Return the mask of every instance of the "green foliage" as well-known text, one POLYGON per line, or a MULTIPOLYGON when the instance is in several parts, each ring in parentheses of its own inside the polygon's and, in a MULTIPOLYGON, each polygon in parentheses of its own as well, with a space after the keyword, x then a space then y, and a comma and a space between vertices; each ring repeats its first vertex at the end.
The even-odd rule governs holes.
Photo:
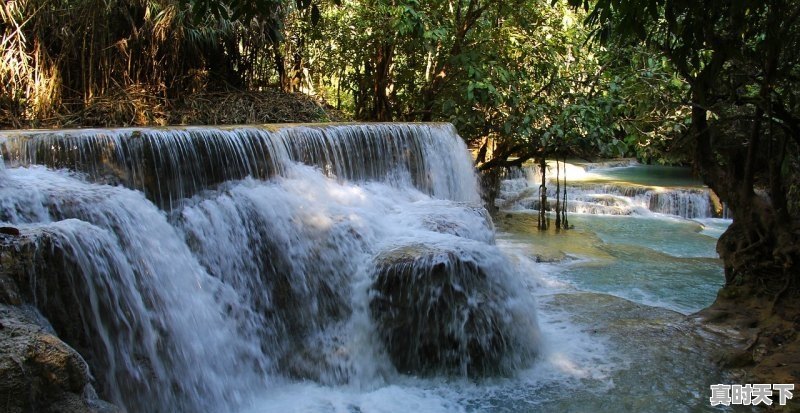
POLYGON ((624 144, 626 151, 625 155, 633 154, 641 161, 649 163, 674 164, 688 163, 691 159, 682 148, 676 145, 689 131, 691 109, 688 100, 689 84, 678 75, 669 60, 641 46, 614 45, 609 52, 604 54, 602 63, 605 68, 604 75, 607 83, 606 92, 609 104, 614 106, 616 117, 612 127, 618 130, 618 137, 624 144))
MULTIPOLYGON (((18 24, 30 19, 22 32, 26 39, 38 39, 46 47, 33 51, 32 41, 20 46, 27 61, 53 62, 52 66, 36 69, 64 82, 50 100, 73 99, 75 90, 84 98, 107 93, 108 87, 141 88, 152 94, 169 97, 188 92, 231 87, 250 91, 276 86, 288 92, 303 92, 326 100, 359 120, 451 121, 472 146, 491 143, 495 152, 481 167, 489 168, 549 155, 608 156, 636 155, 647 160, 680 160, 680 156, 669 156, 673 137, 686 131, 686 83, 675 77, 669 62, 651 57, 645 49, 621 44, 606 48, 586 42, 591 32, 580 23, 588 13, 570 10, 571 1, 519 0, 500 2, 485 0, 253 0, 169 0, 100 2, 67 0, 70 24, 63 24, 65 38, 49 32, 66 10, 46 1, 38 10, 33 4, 17 18, 18 24), (89 29, 92 36, 80 36, 89 29)), ((13 95, 26 102, 46 101, 15 86, 13 95)), ((42 76, 26 73, 27 83, 42 76)))
MULTIPOLYGON (((796 87, 800 68, 800 4, 792 0, 759 1, 755 0, 730 1, 726 0, 597 0, 587 19, 601 45, 640 45, 666 61, 660 65, 664 72, 649 70, 659 62, 647 62, 646 76, 673 76, 669 82, 658 82, 666 87, 664 94, 677 93, 686 87, 690 114, 689 123, 682 109, 673 118, 658 115, 675 129, 686 129, 685 139, 675 139, 669 147, 689 156, 703 179, 733 211, 734 223, 720 242, 721 255, 726 262, 727 284, 742 280, 757 280, 759 290, 778 279, 778 288, 785 290, 792 276, 796 278, 800 249, 797 245, 800 232, 797 190, 800 175, 796 166, 800 161, 800 90, 796 87)), ((647 144, 649 148, 659 149, 658 145, 647 144)))
MULTIPOLYGON (((469 142, 477 145, 489 137, 500 150, 495 151, 496 161, 486 167, 505 165, 510 158, 522 159, 545 154, 622 155, 631 153, 624 136, 620 136, 622 122, 617 122, 627 89, 607 90, 612 80, 603 72, 605 50, 594 50, 586 42, 589 33, 580 23, 583 14, 570 11, 565 2, 551 8, 545 0, 518 0, 506 3, 474 0, 420 2, 415 0, 373 0, 369 1, 345 1, 338 4, 320 2, 321 18, 317 27, 293 25, 286 37, 295 39, 284 54, 302 52, 309 83, 314 86, 314 92, 364 120, 439 120, 452 122, 469 142)), ((303 14, 296 10, 294 19, 303 20, 303 14)))
POLYGON ((209 15, 217 19, 221 19, 241 22, 247 24, 256 19, 266 22, 271 25, 281 25, 280 12, 284 2, 283 0, 229 0, 225 1, 217 0, 180 0, 183 5, 189 7, 197 22, 209 15))

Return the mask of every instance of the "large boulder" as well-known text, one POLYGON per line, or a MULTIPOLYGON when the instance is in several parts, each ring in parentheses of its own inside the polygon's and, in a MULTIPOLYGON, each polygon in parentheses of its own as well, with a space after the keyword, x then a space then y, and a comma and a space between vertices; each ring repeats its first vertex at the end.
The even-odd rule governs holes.
POLYGON ((69 263, 63 259, 63 253, 53 241, 52 235, 41 229, 7 227, 0 234, 0 378, 0 400, 5 411, 14 412, 42 411, 49 412, 108 412, 119 411, 116 407, 97 399, 88 365, 79 352, 61 340, 59 336, 88 351, 86 340, 88 336, 78 315, 79 304, 67 277, 69 263), (58 335, 51 325, 51 321, 60 327, 58 335))
POLYGON ((80 316, 81 300, 76 293, 75 274, 79 274, 80 270, 68 257, 69 255, 46 227, 23 227, 14 234, 0 233, 0 303, 9 305, 34 304, 54 328, 58 336, 82 354, 91 355, 91 338, 97 334, 93 331, 85 331, 86 327, 80 316))
MULTIPOLYGON (((532 307, 520 308, 519 303, 523 301, 510 286, 509 268, 500 260, 491 260, 491 254, 475 254, 458 246, 439 246, 412 244, 391 249, 378 255, 370 303, 370 310, 379 334, 394 365, 401 373, 420 374, 452 374, 468 376, 481 376, 510 373, 534 356, 538 332, 532 307)), ((490 245, 482 244, 476 248, 492 249, 490 245)))
POLYGON ((11 413, 36 411, 49 412, 114 412, 118 411, 115 407, 98 399, 91 383, 92 379, 87 364, 77 352, 55 336, 52 330, 35 308, 24 306, 13 306, 0 304, 0 378, 0 397, 4 411, 11 413))

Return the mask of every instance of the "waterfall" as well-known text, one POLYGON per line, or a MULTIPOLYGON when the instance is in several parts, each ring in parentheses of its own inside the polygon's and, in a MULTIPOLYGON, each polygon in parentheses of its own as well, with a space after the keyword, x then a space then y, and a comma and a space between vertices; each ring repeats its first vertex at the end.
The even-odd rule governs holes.
POLYGON ((533 304, 513 269, 495 244, 492 220, 480 205, 475 173, 464 143, 450 125, 368 125, 276 126, 257 127, 94 130, 7 133, 0 145, 7 167, 0 189, 0 221, 38 239, 37 259, 30 270, 33 299, 63 339, 82 353, 93 370, 101 396, 131 411, 236 411, 280 380, 312 380, 325 385, 375 386, 392 380, 398 373, 398 351, 384 341, 395 325, 385 324, 381 304, 387 293, 380 288, 381 269, 403 264, 387 261, 387 252, 412 246, 420 250, 410 258, 418 268, 433 264, 430 251, 446 251, 452 264, 428 278, 415 275, 415 284, 438 283, 421 289, 420 305, 432 302, 454 317, 447 319, 416 317, 412 331, 443 331, 441 348, 427 348, 434 362, 439 351, 461 364, 457 370, 427 366, 423 374, 469 374, 484 371, 489 362, 504 366, 501 375, 525 366, 536 353, 538 332, 533 304), (475 360, 474 343, 499 341, 503 345, 487 346, 486 359, 475 360), (465 332, 460 314, 473 314, 468 322, 481 327, 465 332), (447 290, 463 295, 435 295, 447 290), (76 308, 71 318, 62 310, 76 308))
MULTIPOLYGON (((580 169, 581 173, 572 172, 567 174, 573 178, 567 185, 568 212, 601 215, 649 215, 655 213, 690 219, 709 218, 714 216, 715 212, 712 204, 710 189, 703 187, 670 187, 652 186, 615 180, 611 182, 600 178, 604 168, 589 164, 585 169, 573 166, 573 169, 580 169)), ((538 170, 538 166, 528 166, 509 174, 509 178, 502 182, 497 204, 505 209, 526 209, 539 210, 540 204, 538 189, 541 175, 538 170)), ((555 200, 555 184, 548 184, 548 198, 555 200)))
MULTIPOLYGON (((128 407, 145 406, 191 410, 220 407, 245 389, 231 388, 233 383, 258 383, 263 359, 254 331, 238 330, 228 319, 225 306, 238 306, 240 293, 211 276, 192 254, 181 235, 167 220, 165 215, 139 193, 123 188, 91 184, 57 172, 36 168, 29 170, 9 170, 9 183, 0 190, 3 201, 0 220, 45 232, 52 241, 44 250, 57 251, 60 256, 41 260, 46 267, 35 272, 34 284, 44 284, 50 270, 70 279, 68 283, 80 311, 80 323, 86 325, 79 341, 89 343, 94 365, 102 365, 101 386, 107 397, 128 407), (198 360, 207 360, 201 369, 194 365, 198 360), (164 385, 173 389, 165 393, 164 385)), ((51 296, 34 297, 38 307, 46 307, 51 296)))
MULTIPOLYGON (((3 178, 4 180, 6 167, 5 166, 5 162, 2 151, 0 151, 0 184, 3 184, 2 183, 3 178)), ((5 140, 4 138, 0 138, 0 148, 2 148, 5 144, 5 140)))
POLYGON ((410 183, 424 192, 438 198, 470 202, 478 202, 471 162, 460 139, 453 139, 455 132, 450 124, 381 124, 359 125, 354 124, 292 127, 251 127, 156 129, 72 130, 31 132, 7 132, 7 142, 1 147, 11 166, 38 164, 84 172, 95 182, 118 184, 143 191, 148 198, 160 206, 169 208, 203 190, 227 181, 250 177, 264 179, 283 174, 290 163, 299 162, 320 168, 326 175, 349 181, 390 180, 399 185, 410 183))
POLYGON ((656 212, 667 214, 676 215, 685 218, 708 218, 713 216, 712 208, 708 190, 678 190, 658 192, 650 194, 650 210, 656 212))

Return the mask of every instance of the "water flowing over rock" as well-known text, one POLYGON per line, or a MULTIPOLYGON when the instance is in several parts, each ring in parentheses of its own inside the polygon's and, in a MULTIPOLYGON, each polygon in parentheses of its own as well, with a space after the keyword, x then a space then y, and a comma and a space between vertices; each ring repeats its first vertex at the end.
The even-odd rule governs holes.
POLYGON ((431 372, 461 375, 505 374, 527 365, 537 350, 537 330, 533 303, 521 298, 516 274, 495 244, 492 220, 480 204, 474 167, 464 144, 449 124, 378 124, 57 131, 0 133, 0 148, 5 164, 0 182, 0 227, 8 227, 0 253, 5 271, 0 276, 3 303, 12 306, 34 305, 49 322, 60 339, 84 356, 99 395, 128 411, 235 411, 276 381, 299 379, 325 384, 367 386, 413 370, 414 363, 431 372), (426 349, 417 362, 410 353, 398 359, 396 348, 385 339, 392 308, 375 304, 376 293, 395 294, 379 286, 400 284, 407 308, 431 307, 443 311, 442 320, 426 319, 404 330, 419 337, 426 349), (376 257, 404 245, 422 245, 408 275, 376 257), (459 293, 436 305, 429 294, 443 287, 455 291, 459 293), (456 323, 467 322, 458 335, 456 323))
POLYGON ((360 181, 389 178, 401 184, 411 183, 424 192, 445 199, 476 202, 474 187, 476 183, 459 179, 472 167, 448 151, 462 152, 463 142, 440 137, 454 134, 452 126, 445 124, 416 125, 396 124, 239 127, 212 128, 194 127, 163 129, 70 130, 46 132, 7 132, 6 141, 0 148, 11 166, 38 164, 87 173, 92 181, 124 185, 142 191, 158 206, 166 207, 212 186, 228 181, 248 177, 266 179, 283 173, 290 163, 297 162, 318 167, 328 175, 347 180, 360 181))
MULTIPOLYGON (((22 231, 15 227, 5 227, 17 232, 7 231, 0 235, 0 377, 0 397, 4 411, 13 412, 44 411, 76 412, 118 412, 116 407, 98 399, 87 363, 79 353, 60 339, 48 321, 37 308, 24 303, 37 301, 31 299, 33 290, 55 289, 49 301, 39 303, 43 308, 47 308, 53 320, 69 320, 65 325, 73 327, 81 320, 69 317, 69 311, 74 309, 74 301, 68 299, 66 304, 62 297, 70 297, 70 288, 59 290, 57 285, 44 285, 32 277, 32 268, 45 262, 39 254, 54 251, 44 246, 48 241, 47 236, 39 231, 22 231)), ((62 337, 70 334, 70 328, 66 328, 57 334, 62 337)), ((58 283, 58 276, 44 277, 53 282, 58 283)))
POLYGON ((383 252, 376 257, 377 267, 370 307, 378 329, 393 362, 403 372, 428 374, 440 372, 450 372, 473 376, 501 373, 507 374, 535 355, 530 344, 536 342, 536 327, 527 324, 531 318, 517 313, 509 298, 514 296, 514 284, 507 263, 489 255, 478 245, 464 242, 459 245, 435 246, 411 244, 383 252))
MULTIPOLYGON (((567 212, 600 215, 648 215, 653 213, 678 216, 685 219, 708 218, 720 216, 722 208, 712 191, 704 187, 669 188, 621 182, 596 182, 583 176, 590 171, 611 166, 620 168, 635 167, 635 163, 621 166, 616 163, 605 164, 601 163, 582 166, 571 165, 568 172, 567 201, 567 212)), ((539 193, 540 175, 536 166, 514 169, 501 184, 500 193, 496 203, 502 209, 526 209, 539 210, 541 200, 539 193)), ((554 181, 547 183, 548 210, 553 210, 556 202, 556 185, 554 179, 555 169, 553 165, 553 171, 548 171, 548 177, 554 181)))

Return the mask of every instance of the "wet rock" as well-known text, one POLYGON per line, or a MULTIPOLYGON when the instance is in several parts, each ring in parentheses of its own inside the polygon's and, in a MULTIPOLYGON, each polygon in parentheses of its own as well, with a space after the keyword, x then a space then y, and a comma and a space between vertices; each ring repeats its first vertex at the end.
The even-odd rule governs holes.
POLYGON ((402 373, 423 374, 443 373, 471 376, 480 376, 509 373, 520 359, 513 356, 529 356, 531 342, 521 344, 515 322, 519 321, 507 304, 512 294, 499 280, 501 276, 457 248, 435 247, 419 244, 413 244, 381 253, 376 259, 376 276, 371 288, 370 310, 380 336, 395 367, 402 373))
POLYGON ((717 194, 713 190, 709 190, 709 199, 710 199, 713 217, 720 218, 724 217, 725 206, 717 194))
POLYGON ((17 286, 15 281, 10 277, 4 274, 6 272, 0 269, 0 303, 7 304, 20 304, 21 302, 17 286))
POLYGON ((38 309, 55 329, 58 336, 82 354, 90 355, 91 342, 94 332, 86 331, 80 316, 81 303, 77 294, 81 286, 74 283, 81 278, 73 276, 80 273, 80 269, 68 257, 68 252, 64 250, 52 234, 43 228, 23 229, 18 237, 0 237, 0 303, 18 305, 26 303, 35 303, 38 309))
POLYGON ((21 237, 0 236, 0 303, 5 304, 18 305, 22 303, 22 297, 17 283, 19 282, 27 284, 27 277, 28 269, 33 266, 36 247, 35 241, 38 236, 27 234, 21 237))
POLYGON ((109 412, 119 410, 115 407, 96 398, 88 365, 81 354, 91 355, 90 342, 93 332, 86 331, 80 317, 79 302, 70 278, 76 271, 52 235, 43 228, 21 230, 19 235, 14 237, 0 237, 0 323, 4 328, 0 329, 0 371, 5 383, 0 383, 0 400, 10 400, 7 411, 109 412), (31 307, 34 302, 39 308, 31 307))
POLYGON ((0 234, 14 236, 18 236, 20 235, 20 231, 18 228, 5 226, 4 227, 0 227, 0 234))
POLYGON ((327 385, 339 385, 347 383, 353 374, 350 351, 347 345, 345 325, 339 324, 311 335, 297 345, 295 351, 288 352, 278 361, 282 372, 295 379, 302 380, 308 380, 327 385))
POLYGON ((567 254, 560 252, 555 254, 549 255, 539 254, 535 255, 534 261, 537 263, 556 263, 561 262, 568 258, 567 254))
POLYGON ((47 324, 34 308, 25 306, 11 306, 0 303, 0 319, 6 328, 0 329, 0 378, 0 395, 5 411, 10 413, 35 411, 54 412, 115 412, 120 411, 113 406, 97 399, 91 383, 91 377, 88 366, 79 354, 53 334, 52 328, 47 324))

